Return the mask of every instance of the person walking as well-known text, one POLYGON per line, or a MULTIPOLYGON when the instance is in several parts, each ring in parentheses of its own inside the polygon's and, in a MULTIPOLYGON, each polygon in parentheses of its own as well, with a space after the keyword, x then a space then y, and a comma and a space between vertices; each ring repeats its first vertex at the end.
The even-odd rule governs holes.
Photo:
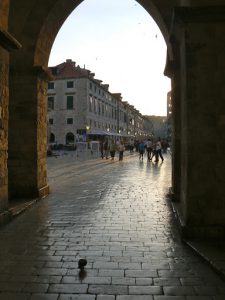
POLYGON ((123 159, 123 154, 125 150, 125 147, 123 142, 122 140, 118 146, 119 156, 119 161, 122 161, 123 159))
POLYGON ((132 139, 130 139, 130 145, 129 143, 130 153, 133 153, 134 147, 134 140, 132 139))
POLYGON ((161 140, 159 137, 156 143, 156 158, 155 162, 158 162, 159 160, 159 156, 161 159, 163 163, 164 159, 162 155, 162 149, 161 140))
POLYGON ((111 159, 112 160, 114 160, 116 149, 116 145, 113 139, 110 144, 109 148, 111 159))
POLYGON ((151 156, 153 149, 153 144, 150 138, 149 138, 146 143, 147 155, 148 162, 149 161, 152 159, 151 156))
POLYGON ((145 145, 143 141, 142 140, 139 144, 139 160, 142 159, 143 161, 143 157, 145 149, 145 145))
POLYGON ((107 139, 106 139, 103 146, 104 151, 104 155, 106 159, 108 159, 109 153, 109 144, 107 139))
POLYGON ((104 157, 104 141, 101 139, 99 143, 99 148, 101 155, 102 160, 104 157))

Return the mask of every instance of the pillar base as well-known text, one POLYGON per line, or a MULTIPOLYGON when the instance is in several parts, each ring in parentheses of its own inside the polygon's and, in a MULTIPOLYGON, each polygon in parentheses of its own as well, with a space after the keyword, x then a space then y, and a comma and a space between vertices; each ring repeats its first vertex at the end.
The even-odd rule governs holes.
POLYGON ((225 238, 225 227, 221 225, 210 225, 204 224, 198 225, 186 224, 184 219, 181 213, 180 204, 176 202, 171 201, 172 206, 175 217, 177 220, 179 229, 181 234, 181 238, 184 239, 190 238, 193 239, 203 239, 220 240, 224 240, 225 238))
POLYGON ((48 196, 49 194, 50 188, 49 190, 49 185, 46 185, 38 191, 39 196, 36 198, 31 198, 26 200, 25 201, 23 197, 23 200, 14 199, 14 201, 10 201, 9 206, 7 209, 6 207, 4 211, 0 213, 0 227, 1 227, 10 222, 11 220, 19 215, 24 212, 40 200, 48 196))
POLYGON ((48 196, 50 192, 50 190, 49 185, 47 185, 45 186, 40 189, 39 190, 39 198, 44 198, 48 196))
POLYGON ((11 222, 12 216, 10 212, 6 210, 7 211, 5 211, 1 213, 0 214, 0 227, 5 226, 3 225, 7 224, 10 220, 11 222))

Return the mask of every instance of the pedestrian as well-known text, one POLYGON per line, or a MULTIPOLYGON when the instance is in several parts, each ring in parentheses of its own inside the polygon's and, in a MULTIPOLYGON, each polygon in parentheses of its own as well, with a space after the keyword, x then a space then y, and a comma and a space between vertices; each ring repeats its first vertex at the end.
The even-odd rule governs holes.
POLYGON ((103 145, 104 155, 106 159, 108 159, 109 153, 109 144, 107 139, 106 139, 103 145))
POLYGON ((119 155, 119 159, 120 161, 123 160, 123 154, 125 150, 125 147, 123 142, 122 140, 118 146, 119 155))
POLYGON ((113 139, 110 144, 109 148, 111 159, 112 160, 114 160, 116 149, 116 145, 113 139))
POLYGON ((133 153, 134 145, 134 140, 132 139, 131 138, 129 147, 130 149, 130 153, 133 153))
POLYGON ((104 146, 104 141, 101 139, 99 143, 99 148, 101 155, 102 160, 104 157, 104 149, 103 144, 104 146))
POLYGON ((156 158, 156 141, 154 141, 152 147, 152 154, 151 158, 152 160, 155 156, 156 158))
POLYGON ((142 159, 143 161, 143 157, 145 149, 145 145, 143 141, 142 140, 139 144, 139 160, 142 159))
POLYGON ((159 160, 159 156, 161 159, 163 163, 164 159, 162 155, 162 148, 161 141, 160 137, 159 137, 156 143, 156 158, 155 162, 158 162, 159 160))
POLYGON ((153 144, 150 138, 149 138, 146 143, 147 155, 148 162, 149 161, 153 159, 151 157, 153 149, 153 144))
POLYGON ((134 144, 136 152, 139 152, 139 141, 137 140, 136 139, 134 144))

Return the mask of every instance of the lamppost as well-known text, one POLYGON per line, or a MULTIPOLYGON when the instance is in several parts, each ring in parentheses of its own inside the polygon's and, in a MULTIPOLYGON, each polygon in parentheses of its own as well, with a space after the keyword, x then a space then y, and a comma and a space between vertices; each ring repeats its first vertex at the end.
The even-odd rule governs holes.
POLYGON ((86 125, 86 140, 88 143, 88 139, 87 136, 90 129, 90 126, 88 125, 86 125))

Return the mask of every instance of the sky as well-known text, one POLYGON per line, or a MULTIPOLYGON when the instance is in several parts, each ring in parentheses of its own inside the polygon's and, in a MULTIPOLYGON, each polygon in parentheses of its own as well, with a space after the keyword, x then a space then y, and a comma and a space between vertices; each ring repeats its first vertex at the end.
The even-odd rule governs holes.
POLYGON ((167 92, 169 92, 171 87, 170 79, 163 75, 166 59, 166 45, 160 30, 148 12, 134 0, 85 0, 74 10, 64 23, 57 35, 52 48, 49 60, 49 66, 53 66, 66 61, 66 59, 72 59, 76 64, 89 70, 95 74, 95 78, 103 81, 103 84, 109 84, 109 91, 112 93, 121 93, 123 99, 132 105, 144 115, 152 115, 165 116, 167 113, 166 103, 167 99, 167 92))

